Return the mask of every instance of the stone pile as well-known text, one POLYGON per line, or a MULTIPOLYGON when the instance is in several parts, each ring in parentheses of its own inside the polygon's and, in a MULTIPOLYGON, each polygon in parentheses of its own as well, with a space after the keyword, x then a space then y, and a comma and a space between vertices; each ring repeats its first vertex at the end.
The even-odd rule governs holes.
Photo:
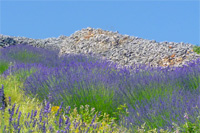
POLYGON ((169 66, 181 67, 189 61, 195 60, 199 58, 200 56, 193 51, 193 47, 196 46, 191 44, 180 42, 182 43, 168 42, 157 42, 154 40, 148 40, 132 36, 126 35, 122 35, 117 32, 108 31, 100 29, 96 29, 88 27, 88 28, 77 31, 73 34, 68 37, 62 35, 57 38, 35 39, 28 38, 22 37, 13 37, 2 35, 0 35, 0 47, 6 47, 10 45, 13 45, 22 43, 26 43, 35 47, 40 47, 50 49, 60 49, 60 55, 67 54, 72 54, 70 53, 77 54, 82 53, 87 54, 91 53, 102 56, 102 58, 119 64, 119 66, 133 66, 137 65, 142 64, 148 65, 149 62, 151 67, 159 67, 157 66, 165 67, 169 66))
POLYGON ((50 49, 59 49, 59 46, 58 45, 62 42, 62 38, 65 36, 60 36, 59 38, 55 38, 39 39, 35 39, 23 37, 13 37, 0 34, 0 48, 4 48, 12 45, 22 44, 26 44, 36 47, 38 47, 50 49))
POLYGON ((159 67, 157 66, 165 67, 169 66, 171 67, 175 66, 176 67, 180 67, 188 62, 188 61, 195 60, 200 57, 200 55, 194 53, 193 49, 194 45, 190 44, 169 42, 157 42, 154 40, 148 40, 131 36, 126 35, 122 35, 117 32, 106 31, 99 29, 95 29, 88 27, 87 29, 83 29, 72 34, 69 38, 65 38, 60 46, 61 54, 66 53, 90 53, 90 52, 94 53, 99 54, 104 58, 114 62, 118 63, 123 66, 130 66, 142 64, 148 65, 149 62, 151 67, 159 67))

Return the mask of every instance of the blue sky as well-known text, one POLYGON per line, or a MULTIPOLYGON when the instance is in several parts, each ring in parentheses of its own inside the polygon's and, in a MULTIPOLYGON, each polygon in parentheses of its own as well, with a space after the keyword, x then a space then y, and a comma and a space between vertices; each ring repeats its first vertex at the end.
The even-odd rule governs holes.
POLYGON ((79 1, 55 1, 45 0, 30 1, 0 0, 0 34, 12 36, 22 36, 37 39, 41 39, 63 35, 69 36, 76 31, 89 27, 112 31, 118 31, 119 33, 151 40, 155 40, 159 42, 167 41, 170 42, 180 42, 189 43, 200 46, 200 37, 199 30, 200 32, 199 21, 200 15, 199 11, 200 3, 199 1, 166 1, 133 1, 118 1, 79 1))

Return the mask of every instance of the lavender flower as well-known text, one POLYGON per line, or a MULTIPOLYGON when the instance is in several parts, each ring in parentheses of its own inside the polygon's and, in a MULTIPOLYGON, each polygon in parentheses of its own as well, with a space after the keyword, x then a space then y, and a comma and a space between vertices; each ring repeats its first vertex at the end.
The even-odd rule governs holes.
POLYGON ((98 114, 98 118, 101 114, 101 110, 98 114))
POLYGON ((32 109, 30 118, 32 121, 33 115, 33 111, 32 109))
POLYGON ((57 109, 57 113, 54 115, 57 117, 59 113, 62 108, 63 102, 61 102, 61 104, 58 110, 57 109))
POLYGON ((2 103, 2 109, 4 112, 4 110, 7 106, 6 102, 5 101, 4 87, 2 84, 2 88, 0 90, 0 103, 2 103))
POLYGON ((9 104, 11 107, 11 97, 9 97, 9 104))
POLYGON ((20 133, 21 127, 18 129, 18 133, 20 133))
POLYGON ((79 122, 78 121, 75 125, 75 130, 77 128, 80 123, 80 119, 79 122))
POLYGON ((89 127, 88 127, 86 132, 84 133, 88 133, 89 129, 89 127))
POLYGON ((96 129, 97 125, 98 124, 95 124, 94 129, 96 129))
POLYGON ((14 113, 15 108, 16 104, 15 103, 12 107, 11 115, 15 114, 14 113))
POLYGON ((50 105, 49 107, 50 103, 48 101, 47 104, 44 109, 44 113, 48 113, 49 111, 50 105))
POLYGON ((5 124, 3 132, 7 131, 6 130, 6 126, 5 124))
POLYGON ((49 130, 52 131, 53 131, 52 124, 50 127, 49 125, 49 130))
POLYGON ((34 118, 37 114, 37 110, 35 110, 34 114, 34 118))
POLYGON ((69 117, 67 117, 65 124, 67 125, 69 121, 69 117))
POLYGON ((29 125, 28 121, 25 121, 24 124, 26 127, 26 128, 30 126, 29 125))
POLYGON ((43 128, 43 133, 46 133, 45 121, 43 121, 43 127, 42 130, 43 128))
POLYGON ((91 127, 94 122, 96 117, 96 114, 95 114, 90 125, 91 127))
POLYGON ((33 123, 32 127, 35 127, 37 119, 35 119, 33 123))
POLYGON ((70 121, 66 126, 65 130, 69 130, 69 128, 71 124, 70 121))
POLYGON ((18 125, 14 122, 13 121, 13 126, 16 131, 18 129, 18 125))
POLYGON ((19 105, 15 113, 16 114, 17 114, 19 109, 20 105, 19 105))
POLYGON ((42 120, 42 115, 40 113, 39 118, 40 123, 42 120))
POLYGON ((30 114, 30 111, 27 116, 27 120, 30 114))
POLYGON ((19 126, 20 119, 21 115, 21 111, 20 110, 18 117, 17 126, 19 126))
POLYGON ((62 117, 62 115, 60 115, 59 120, 59 130, 61 128, 63 120, 62 117))

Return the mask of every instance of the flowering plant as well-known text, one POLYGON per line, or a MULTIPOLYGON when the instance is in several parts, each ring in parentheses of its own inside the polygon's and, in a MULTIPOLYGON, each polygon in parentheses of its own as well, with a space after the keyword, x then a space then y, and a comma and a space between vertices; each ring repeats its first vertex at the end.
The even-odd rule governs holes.
MULTIPOLYGON (((59 106, 54 106, 51 108, 51 112, 57 112, 59 108, 59 106)), ((62 110, 63 109, 59 110, 62 111, 62 110)))

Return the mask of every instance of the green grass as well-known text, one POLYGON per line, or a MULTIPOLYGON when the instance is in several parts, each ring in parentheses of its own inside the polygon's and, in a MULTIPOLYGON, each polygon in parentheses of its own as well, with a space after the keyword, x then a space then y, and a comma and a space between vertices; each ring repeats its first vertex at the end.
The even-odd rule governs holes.
POLYGON ((8 69, 9 65, 9 63, 5 61, 0 61, 0 74, 1 74, 6 70, 8 69))
POLYGON ((10 53, 7 55, 13 59, 26 63, 30 63, 39 62, 40 60, 41 55, 33 53, 29 51, 26 50, 26 49, 20 52, 14 53, 10 53))

